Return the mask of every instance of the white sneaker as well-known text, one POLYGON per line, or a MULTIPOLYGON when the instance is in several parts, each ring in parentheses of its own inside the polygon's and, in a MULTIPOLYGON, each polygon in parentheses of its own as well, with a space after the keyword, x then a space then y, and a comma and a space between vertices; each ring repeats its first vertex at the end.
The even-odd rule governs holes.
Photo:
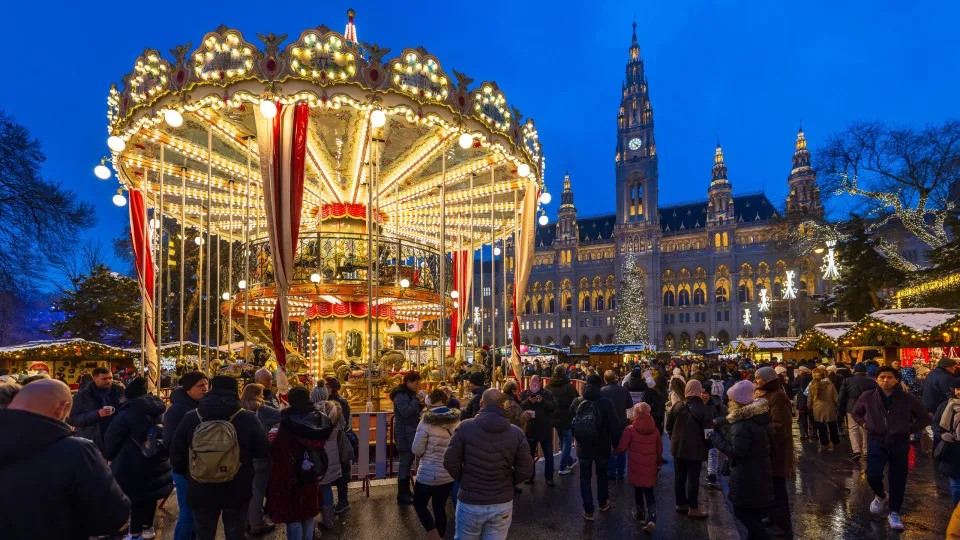
POLYGON ((568 467, 570 469, 572 469, 578 465, 578 460, 574 460, 568 467))
POLYGON ((572 467, 570 466, 566 466, 559 469, 558 474, 561 475, 567 475, 571 473, 572 471, 572 467))
POLYGON ((870 504, 870 512, 875 515, 881 514, 884 504, 886 500, 885 498, 881 499, 881 498, 875 496, 874 500, 870 504))
POLYGON ((888 517, 888 522, 891 529, 900 531, 904 530, 904 526, 900 517, 898 513, 894 512, 891 512, 888 517))
POLYGON ((155 538, 156 534, 155 535, 155 530, 153 526, 150 527, 142 531, 142 538, 146 540, 150 540, 155 538))

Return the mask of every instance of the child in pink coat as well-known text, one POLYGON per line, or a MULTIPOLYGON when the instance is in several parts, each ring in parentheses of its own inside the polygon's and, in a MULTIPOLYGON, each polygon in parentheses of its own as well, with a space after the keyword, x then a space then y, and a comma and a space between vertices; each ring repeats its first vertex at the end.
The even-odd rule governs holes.
POLYGON ((662 438, 650 414, 650 404, 640 403, 633 407, 633 423, 624 430, 618 447, 613 454, 618 455, 628 451, 628 469, 627 480, 635 489, 636 510, 634 514, 635 519, 644 524, 643 531, 650 532, 654 530, 656 514, 655 490, 663 452, 662 438), (646 499, 646 513, 644 509, 644 499, 646 499))

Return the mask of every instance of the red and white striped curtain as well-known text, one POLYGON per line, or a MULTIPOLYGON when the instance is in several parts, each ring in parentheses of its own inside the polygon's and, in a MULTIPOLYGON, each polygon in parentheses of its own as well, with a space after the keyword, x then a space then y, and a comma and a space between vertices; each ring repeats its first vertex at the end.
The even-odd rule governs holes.
POLYGON ((515 253, 516 258, 514 276, 515 280, 512 301, 514 317, 512 325, 512 347, 511 362, 514 372, 518 377, 522 372, 519 349, 521 341, 520 328, 521 318, 517 306, 517 298, 523 298, 531 270, 535 246, 536 218, 537 205, 539 197, 539 189, 534 181, 529 181, 526 190, 520 209, 520 216, 517 221, 518 225, 515 253))
POLYGON ((287 393, 285 370, 286 359, 285 340, 289 318, 287 296, 294 273, 294 265, 299 233, 304 186, 304 171, 309 113, 309 104, 284 105, 277 103, 277 115, 271 118, 264 117, 258 108, 254 106, 267 227, 278 296, 271 326, 272 344, 279 369, 277 379, 281 393, 287 393))
POLYGON ((453 312, 451 319, 450 350, 450 355, 455 355, 458 335, 459 326, 466 317, 472 288, 474 255, 470 250, 461 250, 453 252, 453 265, 454 289, 458 292, 457 307, 453 312))
POLYGON ((154 276, 152 254, 150 247, 149 232, 147 228, 147 211, 143 195, 140 190, 129 190, 129 210, 131 241, 142 301, 145 318, 145 339, 143 345, 145 369, 148 391, 156 393, 159 386, 159 362, 157 353, 155 333, 154 290, 154 276))

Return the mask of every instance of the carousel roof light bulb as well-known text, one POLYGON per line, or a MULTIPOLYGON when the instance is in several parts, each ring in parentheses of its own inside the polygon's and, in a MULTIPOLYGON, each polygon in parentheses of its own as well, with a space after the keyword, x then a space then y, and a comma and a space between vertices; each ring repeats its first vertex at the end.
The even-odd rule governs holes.
POLYGON ((321 279, 321 277, 319 273, 313 273, 310 278, 311 282, 314 283, 319 283, 321 279))
POLYGON ((371 123, 373 127, 378 128, 383 127, 386 123, 386 116, 382 109, 374 109, 371 113, 370 117, 371 123))
POLYGON ((547 225, 549 223, 549 219, 547 215, 544 213, 543 215, 542 213, 538 219, 538 223, 543 226, 547 225))
POLYGON ((119 207, 124 207, 127 203, 127 199, 122 193, 118 191, 118 193, 113 196, 112 200, 115 205, 119 207))
POLYGON ((222 297, 222 299, 226 301, 230 300, 230 296, 231 296, 229 292, 224 292, 221 297, 222 297))
POLYGON ((101 163, 94 168, 94 173, 96 177, 102 180, 106 180, 110 178, 111 172, 109 168, 105 165, 105 161, 101 159, 101 163))
POLYGON ((464 133, 460 135, 458 142, 459 142, 459 146, 463 149, 467 149, 474 145, 474 139, 472 135, 468 133, 464 133))
POLYGON ((459 292, 456 290, 452 290, 450 294, 451 298, 455 299, 459 298, 459 292))
POLYGON ((400 283, 400 287, 403 288, 408 288, 410 285, 410 283, 408 279, 401 279, 400 283))
POLYGON ((259 109, 262 115, 267 118, 274 118, 277 114, 278 110, 276 105, 273 101, 269 100, 261 100, 259 105, 259 109))
POLYGON ((164 111, 164 121, 170 126, 175 128, 180 127, 183 123, 183 118, 180 112, 175 110, 169 109, 164 111))
POLYGON ((517 168, 517 174, 522 177, 527 177, 530 173, 530 166, 525 163, 520 163, 517 168))
POLYGON ((204 242, 202 236, 196 236, 194 240, 195 244, 198 245, 198 246, 203 244, 204 242))
POLYGON ((540 202, 542 205, 546 205, 550 203, 552 199, 552 197, 550 193, 546 191, 544 191, 540 196, 540 202))
POLYGON ((499 247, 495 247, 494 250, 494 254, 495 256, 499 256, 501 253, 501 248, 499 247))
POLYGON ((107 144, 110 149, 116 152, 122 152, 126 146, 126 142, 120 137, 115 135, 111 135, 107 140, 107 144))

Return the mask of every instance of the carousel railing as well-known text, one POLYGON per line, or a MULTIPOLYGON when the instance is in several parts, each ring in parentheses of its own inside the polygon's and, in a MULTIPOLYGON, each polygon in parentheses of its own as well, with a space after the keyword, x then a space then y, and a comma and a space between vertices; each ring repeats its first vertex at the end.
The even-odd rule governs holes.
MULTIPOLYGON (((300 233, 294 264, 294 282, 310 282, 311 275, 318 273, 323 281, 329 283, 368 283, 368 237, 363 233, 325 232, 300 233)), ((407 280, 409 288, 439 293, 440 283, 439 275, 440 253, 436 248, 407 239, 381 234, 376 247, 379 270, 375 269, 379 276, 378 283, 384 286, 400 286, 403 280, 407 280)), ((269 240, 265 238, 251 240, 248 254, 251 286, 269 286, 275 283, 269 240)), ((452 259, 448 254, 445 267, 447 290, 451 290, 453 282, 452 259)))

